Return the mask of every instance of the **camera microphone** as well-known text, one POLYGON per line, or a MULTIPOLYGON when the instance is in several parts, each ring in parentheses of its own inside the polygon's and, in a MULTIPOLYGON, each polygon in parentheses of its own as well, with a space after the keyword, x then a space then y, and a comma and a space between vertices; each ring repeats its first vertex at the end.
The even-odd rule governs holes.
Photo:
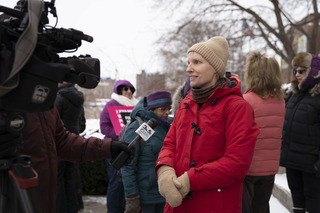
POLYGON ((78 41, 85 40, 83 41, 91 42, 93 41, 93 37, 83 33, 84 32, 71 28, 68 29, 64 28, 60 28, 59 30, 61 31, 62 35, 63 35, 67 38, 78 41))
MULTIPOLYGON (((156 119, 152 118, 146 123, 142 123, 139 128, 135 131, 137 134, 137 135, 133 140, 133 141, 129 143, 128 148, 130 148, 135 147, 142 138, 145 142, 146 141, 153 135, 155 131, 153 129, 158 125, 158 121, 156 119)), ((110 162, 111 165, 118 170, 124 165, 129 157, 127 153, 123 151, 115 158, 115 159, 110 162)))
POLYGON ((0 5, 0 12, 3 12, 5 14, 21 19, 23 19, 26 13, 23 12, 18 10, 5 7, 0 5))

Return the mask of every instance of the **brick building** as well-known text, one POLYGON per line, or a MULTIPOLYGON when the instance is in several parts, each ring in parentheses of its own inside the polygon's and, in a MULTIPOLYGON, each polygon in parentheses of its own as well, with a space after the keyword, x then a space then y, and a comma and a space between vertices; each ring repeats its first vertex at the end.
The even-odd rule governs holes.
POLYGON ((141 73, 142 74, 137 74, 136 77, 136 95, 134 96, 138 97, 136 98, 143 97, 156 90, 167 90, 166 87, 166 78, 165 74, 155 73, 146 73, 143 69, 141 73))

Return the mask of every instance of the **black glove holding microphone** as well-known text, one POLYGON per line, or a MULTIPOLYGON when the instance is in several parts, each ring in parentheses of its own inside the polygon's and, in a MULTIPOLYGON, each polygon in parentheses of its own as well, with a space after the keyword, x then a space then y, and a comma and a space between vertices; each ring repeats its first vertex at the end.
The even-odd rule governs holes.
POLYGON ((127 153, 129 157, 127 158, 125 166, 126 166, 131 162, 134 157, 135 149, 134 147, 129 148, 127 143, 126 143, 122 141, 111 141, 111 156, 113 161, 122 151, 123 151, 127 153))

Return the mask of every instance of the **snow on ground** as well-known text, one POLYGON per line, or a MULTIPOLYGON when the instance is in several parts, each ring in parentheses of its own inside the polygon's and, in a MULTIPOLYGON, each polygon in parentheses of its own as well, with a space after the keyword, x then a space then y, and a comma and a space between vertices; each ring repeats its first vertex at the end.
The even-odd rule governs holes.
MULTIPOLYGON (((89 211, 88 211, 90 208, 95 209, 94 213, 105 213, 106 199, 106 197, 104 196, 84 196, 83 200, 85 204, 85 208, 88 209, 84 212, 91 212, 89 211), (101 210, 101 211, 98 210, 102 209, 101 210)), ((281 203, 278 199, 273 196, 272 195, 269 204, 270 202, 270 213, 290 213, 281 203)))
POLYGON ((86 138, 91 136, 96 137, 103 139, 104 137, 102 133, 101 135, 100 128, 100 120, 98 119, 87 119, 86 122, 86 127, 85 131, 80 134, 82 136, 86 137, 86 138))
POLYGON ((275 185, 276 183, 279 187, 280 186, 289 192, 290 192, 290 190, 288 186, 286 177, 286 173, 282 173, 284 174, 276 174, 275 181, 275 185))
POLYGON ((270 213, 290 213, 290 211, 284 206, 283 206, 279 200, 273 196, 271 196, 269 203, 270 209, 270 213))

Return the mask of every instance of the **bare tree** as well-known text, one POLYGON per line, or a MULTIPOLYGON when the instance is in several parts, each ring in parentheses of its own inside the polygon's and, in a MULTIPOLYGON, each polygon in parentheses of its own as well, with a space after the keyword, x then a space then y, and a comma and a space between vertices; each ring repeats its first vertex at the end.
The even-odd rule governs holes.
POLYGON ((173 1, 167 0, 161 0, 156 2, 167 10, 177 11, 177 8, 183 9, 185 12, 179 22, 178 31, 180 31, 187 26, 197 20, 212 20, 225 28, 219 33, 229 39, 227 40, 238 40, 247 37, 248 41, 252 41, 255 48, 266 49, 272 49, 276 54, 282 58, 289 64, 296 53, 295 49, 292 46, 292 36, 288 31, 293 29, 298 32, 307 37, 309 45, 308 51, 314 54, 319 54, 320 45, 317 41, 319 28, 319 17, 318 6, 319 0, 297 0, 293 1, 279 0, 261 0, 258 5, 251 6, 244 0, 200 0, 196 1, 186 0, 173 1), (251 31, 250 38, 243 30, 243 19, 251 24, 251 31), (313 28, 308 31, 306 27, 311 24, 313 28))

